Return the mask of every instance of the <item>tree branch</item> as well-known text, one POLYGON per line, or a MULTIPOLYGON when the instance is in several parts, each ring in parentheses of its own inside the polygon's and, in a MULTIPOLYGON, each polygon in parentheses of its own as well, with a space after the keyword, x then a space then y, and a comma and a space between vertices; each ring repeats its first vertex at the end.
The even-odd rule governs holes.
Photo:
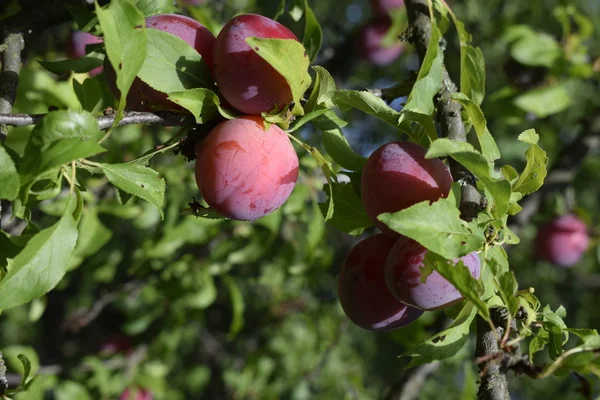
MULTIPOLYGON (((137 124, 142 124, 166 126, 182 126, 188 124, 193 124, 194 120, 191 115, 172 112, 140 112, 130 111, 124 113, 123 119, 119 122, 118 126, 137 124)), ((46 114, 0 114, 0 124, 11 126, 23 126, 34 125, 43 118, 46 114)), ((101 130, 105 130, 111 127, 115 119, 115 115, 105 115, 96 118, 101 130)))
MULTIPOLYGON (((443 136, 456 141, 467 141, 467 134, 461 116, 461 105, 450 97, 457 92, 457 88, 444 66, 443 71, 443 86, 434 99, 437 112, 437 119, 443 136)), ((422 63, 426 53, 431 36, 431 23, 428 5, 428 0, 405 0, 410 27, 410 37, 416 48, 422 63)), ((461 184, 461 200, 460 204, 461 218, 469 221, 475 218, 485 203, 485 199, 476 188, 475 179, 469 171, 451 158, 449 164, 453 179, 461 184)))
POLYGON ((483 360, 479 365, 481 380, 478 393, 478 400, 510 400, 507 381, 505 373, 501 370, 501 366, 498 359, 495 355, 502 355, 498 345, 498 338, 502 336, 503 332, 503 328, 499 326, 494 331, 486 320, 484 320, 481 316, 477 316, 477 332, 476 355, 479 359, 483 360))
MULTIPOLYGON (((4 32, 3 37, 2 70, 0 74, 0 113, 5 114, 11 112, 16 98, 19 81, 19 73, 21 66, 21 53, 24 48, 24 42, 22 33, 4 32)), ((7 130, 6 125, 0 123, 0 141, 6 140, 7 130)))

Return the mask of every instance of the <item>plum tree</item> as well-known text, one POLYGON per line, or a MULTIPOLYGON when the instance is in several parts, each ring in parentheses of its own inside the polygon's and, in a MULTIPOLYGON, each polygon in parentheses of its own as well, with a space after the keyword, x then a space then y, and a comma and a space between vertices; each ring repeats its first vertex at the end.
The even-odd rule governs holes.
MULTIPOLYGON (((405 237, 400 237, 393 245, 388 255, 385 265, 385 281, 388 289, 396 299, 412 306, 425 310, 435 310, 449 306, 461 300, 462 296, 459 291, 436 271, 429 274, 423 283, 421 277, 421 269, 427 250, 417 242, 405 237)), ((478 279, 480 275, 480 259, 475 251, 460 258, 471 273, 474 278, 478 279)), ((453 262, 458 263, 458 259, 453 262)))
POLYGON ((195 168, 196 181, 204 199, 215 211, 228 218, 240 220, 255 220, 275 210, 285 202, 291 193, 297 180, 299 163, 294 149, 286 133, 274 124, 265 132, 262 119, 257 116, 245 116, 236 119, 223 122, 211 130, 209 134, 196 148, 197 158, 195 168))
POLYGON ((356 40, 356 45, 359 55, 373 64, 380 66, 388 65, 398 58, 402 54, 404 47, 400 41, 389 46, 384 46, 382 42, 391 25, 391 21, 384 19, 378 19, 369 23, 359 30, 356 40))
POLYGON ((369 237, 356 244, 347 255, 342 265, 338 278, 338 294, 340 303, 346 315, 357 325, 363 329, 377 331, 385 331, 401 327, 413 321, 421 315, 422 311, 397 301, 387 289, 384 276, 384 268, 388 253, 394 244, 395 240, 381 233, 369 237))
MULTIPOLYGON (((87 32, 78 31, 74 31, 70 33, 67 43, 67 55, 71 58, 78 58, 82 57, 86 55, 86 46, 90 44, 97 44, 103 42, 102 38, 98 37, 87 32)), ((93 77, 99 74, 103 71, 103 67, 102 66, 89 70, 89 75, 93 77)))
POLYGON ((589 244, 589 237, 586 225, 583 221, 573 214, 568 214, 549 221, 539 227, 535 243, 536 253, 538 257, 561 267, 572 267, 579 261, 587 249, 589 244))
POLYGON ((404 0, 371 0, 372 9, 376 15, 385 16, 389 15, 390 11, 404 6, 404 0))
POLYGON ((425 200, 435 201, 442 197, 446 197, 451 189, 452 178, 446 165, 440 159, 425 159, 426 149, 414 143, 397 141, 384 144, 372 153, 363 169, 361 183, 362 200, 367 214, 372 218, 379 229, 384 233, 396 237, 399 236, 376 218, 381 213, 399 211, 425 200))
MULTIPOLYGON (((177 36, 194 48, 202 57, 204 63, 212 72, 212 61, 215 38, 213 34, 203 25, 191 18, 185 16, 174 14, 163 14, 147 17, 145 20, 145 27, 150 28, 157 29, 177 36)), ((154 89, 137 77, 133 83, 128 93, 126 101, 128 109, 138 111, 173 110, 182 110, 180 106, 168 100, 167 95, 154 89)), ((109 86, 117 98, 121 96, 116 84, 116 74, 107 57, 104 65, 109 86)))
POLYGON ((119 399, 120 400, 152 400, 153 398, 152 393, 149 391, 145 389, 141 388, 137 388, 134 390, 130 390, 128 387, 121 395, 119 399))
POLYGON ((287 27, 266 17, 254 14, 243 14, 234 18, 226 24, 217 36, 214 52, 214 74, 219 90, 225 99, 235 108, 245 114, 256 115, 276 109, 281 109, 290 103, 293 97, 289 85, 283 76, 264 60, 246 43, 245 39, 249 37, 285 39, 299 40, 287 27))

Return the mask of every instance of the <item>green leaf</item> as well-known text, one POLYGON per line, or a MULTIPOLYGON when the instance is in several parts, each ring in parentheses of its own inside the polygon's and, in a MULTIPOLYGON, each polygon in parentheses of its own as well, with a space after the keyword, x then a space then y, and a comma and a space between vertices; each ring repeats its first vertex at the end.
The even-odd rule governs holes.
POLYGON ((63 74, 61 73, 72 71, 76 73, 85 73, 90 71, 95 68, 103 66, 104 60, 104 55, 96 52, 92 52, 83 57, 69 59, 58 61, 48 62, 50 61, 39 61, 43 68, 55 74, 63 74))
POLYGON ((478 48, 470 45, 472 39, 471 35, 467 32, 462 22, 456 18, 454 13, 449 13, 457 30, 460 42, 461 73, 460 78, 461 86, 460 91, 473 101, 478 107, 482 103, 485 93, 485 64, 482 51, 478 48))
POLYGON ((508 271, 501 274, 498 278, 498 289, 500 296, 507 307, 509 312, 511 316, 515 316, 518 310, 519 304, 516 294, 518 287, 518 283, 512 271, 508 271))
POLYGON ((305 110, 309 112, 315 109, 317 106, 321 105, 329 109, 335 107, 332 100, 336 90, 336 84, 329 72, 324 68, 320 66, 313 66, 312 68, 316 73, 313 88, 305 106, 305 110))
POLYGON ((495 141, 487 127, 487 122, 480 107, 462 93, 456 93, 451 97, 460 103, 468 114, 471 122, 474 128, 479 142, 480 148, 482 154, 488 162, 493 162, 501 157, 499 149, 495 141))
POLYGON ((342 167, 352 171, 361 171, 367 159, 353 151, 340 129, 324 130, 322 141, 326 151, 336 163, 342 167))
POLYGON ((163 217, 162 207, 164 199, 165 186, 165 182, 155 170, 140 165, 124 163, 126 164, 100 164, 100 167, 106 175, 110 182, 120 189, 130 194, 132 194, 145 200, 157 207, 163 217))
POLYGON ((16 199, 19 191, 20 181, 15 165, 11 157, 5 149, 3 144, 0 144, 0 199, 12 200, 16 199))
POLYGON ((535 89, 527 92, 518 96, 514 100, 514 104, 522 110, 533 114, 540 118, 544 118, 551 115, 558 113, 567 109, 571 104, 571 98, 564 84, 558 83, 553 85, 535 89))
MULTIPOLYGON (((373 222, 365 211, 361 200, 354 190, 351 183, 338 183, 334 182, 330 188, 325 186, 324 191, 331 191, 333 194, 333 201, 335 202, 333 215, 328 222, 341 231, 354 235, 358 235, 362 233, 364 229, 373 226, 373 222)), ((326 216, 331 198, 330 196, 326 202, 319 204, 322 213, 326 216)))
POLYGON ((526 152, 526 157, 527 163, 523 171, 514 185, 513 190, 521 193, 524 195, 532 193, 538 190, 542 185, 547 174, 547 170, 548 158, 545 152, 537 145, 539 138, 539 136, 534 129, 529 129, 520 134, 518 140, 531 145, 526 152))
POLYGON ((441 35, 439 30, 436 25, 432 25, 431 35, 426 54, 422 62, 417 79, 405 104, 404 109, 417 113, 428 115, 432 114, 435 108, 433 99, 442 86, 444 64, 444 55, 439 46, 439 43, 441 35))
POLYGON ((441 138, 432 143, 426 155, 426 158, 432 158, 450 156, 462 165, 466 167, 474 176, 482 182, 492 195, 494 200, 495 206, 492 210, 494 216, 499 219, 507 213, 509 204, 511 189, 510 183, 494 172, 491 164, 487 162, 485 158, 468 143, 464 142, 453 141, 446 138, 441 138))
POLYGON ((194 116, 197 124, 203 124, 219 115, 220 100, 214 92, 208 89, 202 88, 196 88, 178 92, 170 92, 168 98, 170 100, 191 112, 194 116))
POLYGON ((522 64, 532 66, 543 66, 549 68, 563 55, 563 51, 559 43, 550 35, 533 31, 529 26, 521 25, 510 27, 506 35, 511 43, 510 53, 513 58, 522 64))
POLYGON ((82 216, 78 229, 79 233, 76 246, 69 264, 69 270, 74 268, 80 264, 85 258, 95 254, 112 238, 113 234, 111 230, 110 230, 102 224, 98 217, 96 209, 86 209, 82 216))
POLYGON ((146 28, 147 42, 146 58, 137 75, 143 81, 153 88, 164 93, 179 92, 189 89, 204 87, 212 87, 213 79, 206 63, 202 61, 201 55, 191 46, 182 39, 170 33, 151 28, 146 28))
POLYGON ((410 363, 406 367, 406 369, 431 362, 437 360, 441 360, 449 358, 453 356, 464 347, 468 340, 471 323, 475 317, 476 313, 476 309, 473 305, 473 303, 467 302, 464 307, 450 326, 446 329, 434 335, 415 348, 404 353, 400 356, 411 357, 410 363))
POLYGON ((78 235, 76 223, 73 217, 73 212, 77 198, 71 196, 67 207, 61 219, 50 227, 39 232, 30 239, 25 247, 13 260, 9 265, 7 274, 0 282, 0 309, 6 309, 26 303, 48 292, 58 284, 66 272, 68 262, 75 247, 78 235))
POLYGON ((473 232, 460 217, 454 199, 448 198, 442 198, 432 203, 424 201, 396 213, 384 213, 379 215, 378 219, 383 222, 391 229, 418 242, 425 247, 447 259, 454 259, 465 255, 481 247, 485 239, 481 233, 473 232))
POLYGON ((308 68, 310 61, 305 49, 300 43, 293 39, 264 39, 253 37, 249 37, 245 39, 247 44, 262 58, 274 68, 278 73, 282 75, 290 87, 292 94, 294 103, 294 107, 292 111, 293 115, 303 115, 304 113, 301 102, 304 93, 311 84, 311 78, 308 72, 308 68))
POLYGON ((485 63, 482 51, 478 47, 467 46, 463 47, 461 44, 461 92, 471 99, 477 106, 482 104, 485 94, 485 63))
POLYGON ((232 340, 236 337, 239 332, 243 327, 244 323, 244 319, 243 315, 245 307, 244 299, 242 294, 235 280, 227 275, 222 276, 222 278, 229 291, 232 306, 232 310, 233 318, 230 326, 230 330, 228 336, 227 335, 228 340, 232 340))
POLYGON ((89 112, 93 112, 98 105, 102 99, 102 89, 97 79, 89 78, 81 83, 75 79, 72 80, 73 89, 81 105, 82 109, 89 112))
POLYGON ((482 317, 489 321, 490 317, 489 311, 485 302, 481 300, 481 295, 484 291, 481 283, 472 276, 470 270, 464 264, 462 260, 455 264, 451 261, 445 259, 430 251, 426 255, 424 262, 425 266, 431 267, 455 287, 461 294, 465 298, 474 304, 482 317))
POLYGON ((166 14, 173 13, 175 10, 172 0, 133 0, 133 4, 142 12, 145 17, 160 14, 166 14))
POLYGON ((333 100, 336 105, 341 106, 348 106, 379 118, 388 123, 394 126, 398 126, 398 121, 400 113, 393 109, 382 99, 367 91, 349 90, 337 90, 334 94, 333 100))
POLYGON ((308 0, 304 0, 304 7, 305 25, 303 39, 302 43, 305 48, 310 60, 313 61, 321 48, 323 33, 321 28, 314 13, 309 5, 308 0))
POLYGON ((50 112, 34 127, 25 150, 22 164, 19 169, 22 185, 32 182, 37 177, 54 168, 78 159, 98 154, 106 150, 96 142, 102 134, 96 120, 90 113, 83 111, 76 111, 70 109, 50 112))
POLYGON ((119 106, 115 122, 115 126, 121 118, 125 105, 125 98, 138 72, 142 66, 146 57, 147 40, 143 14, 129 1, 112 1, 106 9, 101 8, 96 1, 95 5, 96 11, 102 32, 107 56, 116 73, 116 85, 120 92, 119 106))
POLYGON ((326 109, 317 109, 319 110, 312 111, 305 114, 303 116, 296 120, 292 127, 286 130, 287 133, 291 133, 297 130, 309 122, 323 115, 330 111, 326 109))

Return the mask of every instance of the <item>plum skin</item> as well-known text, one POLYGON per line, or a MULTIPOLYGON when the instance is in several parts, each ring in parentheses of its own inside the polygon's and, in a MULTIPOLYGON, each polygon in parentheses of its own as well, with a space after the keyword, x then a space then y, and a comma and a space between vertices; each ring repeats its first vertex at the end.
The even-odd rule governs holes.
POLYGON ((265 133, 261 117, 255 116, 245 116, 232 120, 224 121, 211 130, 207 137, 196 147, 196 156, 195 175, 197 184, 204 199, 215 211, 228 218, 239 220, 255 220, 275 210, 285 202, 291 193, 297 180, 299 163, 296 153, 286 133, 274 124, 265 133))
POLYGON ((385 331, 395 329, 404 326, 418 318, 424 312, 397 301, 387 289, 384 277, 384 268, 388 253, 394 244, 395 240, 380 233, 369 237, 356 244, 347 255, 342 265, 338 278, 338 294, 340 303, 345 313, 352 322, 365 330, 378 331, 385 331))
MULTIPOLYGON (((427 276, 425 282, 421 282, 421 269, 427 250, 417 242, 405 237, 401 237, 395 242, 388 255, 385 266, 385 281, 388 289, 396 299, 414 307, 425 310, 435 310, 453 305, 463 298, 459 291, 436 271, 427 276)), ((480 260, 476 252, 472 252, 460 258, 476 280, 479 278, 481 270, 480 260)), ((457 258, 454 263, 458 262, 457 258)))
MULTIPOLYGON (((203 61, 212 73, 212 61, 215 36, 203 25, 191 18, 176 14, 162 14, 145 18, 145 27, 160 30, 174 35, 180 38, 195 49, 202 57, 203 61)), ((167 95, 154 89, 140 79, 136 77, 128 93, 126 100, 128 110, 142 111, 170 110, 175 111, 182 110, 182 107, 168 100, 167 95)), ((116 85, 116 74, 107 56, 104 65, 108 84, 115 97, 120 98, 120 93, 116 85)))
MULTIPOLYGON (((71 58, 78 58, 86 56, 86 46, 90 44, 97 44, 103 42, 102 38, 93 35, 87 32, 78 31, 74 31, 70 33, 67 44, 67 55, 71 58)), ((103 71, 103 67, 101 66, 93 69, 88 72, 91 78, 99 74, 103 71)))
POLYGON ((391 22, 387 20, 375 20, 364 26, 358 33, 356 41, 356 46, 359 56, 377 66, 385 66, 390 64, 398 58, 402 54, 404 47, 401 42, 396 43, 388 47, 382 46, 382 41, 391 26, 391 22))
POLYGON ((373 219, 376 225, 382 232, 394 237, 400 236, 377 219, 378 214, 399 211, 425 200, 434 201, 449 194, 452 184, 452 178, 446 165, 440 159, 425 159, 426 149, 416 144, 408 142, 397 141, 385 144, 374 151, 368 159, 363 169, 361 181, 361 194, 366 213, 373 219))
POLYGON ((266 17, 254 14, 242 14, 229 21, 218 34, 215 44, 213 62, 214 76, 219 90, 228 103, 238 110, 245 114, 258 115, 264 112, 270 112, 276 108, 281 109, 289 104, 293 98, 291 90, 285 78, 255 52, 244 40, 249 37, 299 40, 290 30, 283 25, 266 17))
POLYGON ((539 227, 535 242, 536 254, 539 258, 543 259, 563 268, 568 268, 574 266, 581 258, 587 249, 590 241, 585 223, 576 216, 571 214, 568 214, 551 220, 539 227))

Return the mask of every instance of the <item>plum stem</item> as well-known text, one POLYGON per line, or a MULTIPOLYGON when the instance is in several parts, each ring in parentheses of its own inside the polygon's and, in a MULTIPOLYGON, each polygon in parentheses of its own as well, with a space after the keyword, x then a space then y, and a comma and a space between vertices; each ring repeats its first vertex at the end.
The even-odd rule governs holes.
MULTIPOLYGON (((457 92, 457 88, 444 66, 442 74, 443 81, 442 87, 434 99, 437 112, 437 118, 443 136, 456 141, 467 141, 467 133, 461 117, 461 105, 456 101, 452 99, 452 95, 457 92)), ((462 219, 469 221, 475 218, 479 212, 484 208, 486 203, 483 197, 476 188, 475 179, 469 171, 451 158, 449 164, 454 181, 461 183, 461 201, 459 207, 462 219)), ((410 27, 410 39, 415 45, 421 62, 424 58, 431 38, 431 23, 428 0, 405 0, 410 27)))

